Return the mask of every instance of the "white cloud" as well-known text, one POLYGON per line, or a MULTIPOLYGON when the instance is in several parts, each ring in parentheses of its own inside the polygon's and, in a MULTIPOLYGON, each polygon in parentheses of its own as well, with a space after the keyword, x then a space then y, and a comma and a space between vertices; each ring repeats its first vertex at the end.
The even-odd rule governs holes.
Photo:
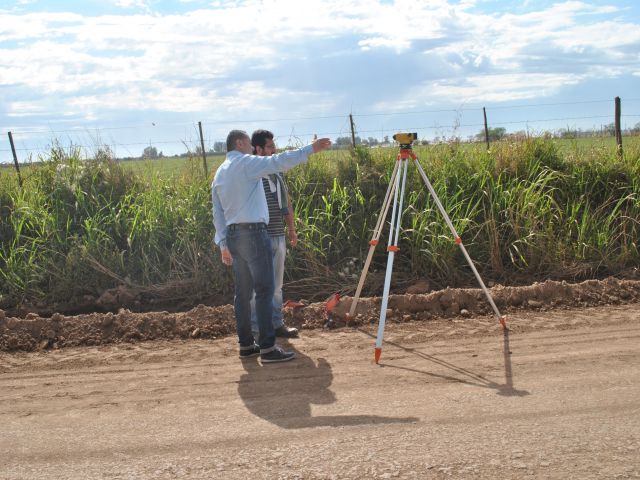
POLYGON ((150 10, 149 6, 145 0, 116 0, 115 5, 118 7, 126 8, 130 8, 134 7, 141 8, 145 10, 150 10))
POLYGON ((39 102, 21 101, 16 101, 14 102, 10 102, 10 108, 11 112, 10 116, 30 116, 39 115, 47 112, 47 106, 39 102))
POLYGON ((373 48, 384 47, 392 48, 400 52, 408 49, 412 45, 408 39, 393 39, 381 37, 375 38, 370 38, 358 41, 358 45, 364 50, 369 50, 373 48))
MULTIPOLYGON (((24 106, 35 98, 54 111, 72 109, 96 115, 100 109, 154 109, 181 112, 201 112, 209 109, 250 110, 259 96, 273 111, 290 104, 293 98, 317 102, 318 108, 330 108, 335 102, 320 100, 329 96, 347 99, 357 86, 347 82, 350 77, 341 71, 333 71, 334 91, 324 91, 322 84, 311 88, 301 82, 293 89, 267 83, 263 76, 291 69, 291 77, 314 79, 309 66, 320 69, 345 55, 386 51, 391 55, 406 56, 407 66, 419 61, 430 80, 412 86, 413 100, 403 99, 401 94, 388 102, 428 103, 440 99, 479 98, 502 101, 554 94, 563 86, 575 84, 598 75, 638 74, 639 25, 606 16, 616 8, 575 1, 562 2, 527 14, 477 14, 474 1, 451 3, 444 0, 398 0, 394 3, 365 0, 315 0, 301 1, 251 0, 240 2, 213 2, 213 7, 172 15, 151 14, 87 16, 69 13, 0 14, 0 38, 13 44, 0 43, 0 84, 28 97, 7 105, 9 115, 30 111, 24 106), (320 44, 328 46, 323 52, 310 47, 320 44)), ((138 8, 148 13, 153 4, 143 0, 114 0, 114 4, 125 9, 138 8)), ((402 75, 379 65, 380 79, 402 75)), ((385 88, 392 92, 401 88, 385 88)))
POLYGON ((463 81, 457 82, 437 82, 427 87, 430 94, 436 97, 448 98, 452 101, 467 102, 501 102, 505 97, 514 100, 520 100, 556 94, 564 87, 577 84, 584 78, 580 75, 566 74, 503 74, 499 75, 486 75, 469 77, 463 81))

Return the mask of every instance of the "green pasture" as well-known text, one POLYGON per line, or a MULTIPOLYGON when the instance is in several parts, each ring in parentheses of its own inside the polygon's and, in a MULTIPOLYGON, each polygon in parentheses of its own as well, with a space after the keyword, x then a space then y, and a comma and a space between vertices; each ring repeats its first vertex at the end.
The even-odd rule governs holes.
MULTIPOLYGON (((76 152, 55 150, 41 162, 23 168, 24 185, 20 189, 15 172, 9 167, 0 168, 0 309, 27 303, 53 303, 86 296, 98 297, 105 289, 123 285, 140 293, 150 303, 156 300, 197 303, 214 295, 229 298, 232 281, 228 270, 220 262, 218 249, 214 246, 209 183, 222 156, 208 157, 208 172, 204 173, 202 158, 115 161, 103 155, 82 160, 76 152)), ((413 148, 485 281, 518 284, 549 278, 576 280, 634 273, 639 265, 638 240, 640 212, 640 144, 637 137, 624 138, 624 158, 617 157, 613 139, 558 140, 544 137, 494 142, 488 152, 484 144, 448 143, 413 148)), ((285 285, 286 297, 320 299, 335 291, 353 292, 364 260, 397 153, 397 148, 358 148, 354 150, 332 150, 312 157, 310 161, 287 173, 301 242, 288 254, 285 285)), ((427 277, 435 287, 476 285, 473 276, 415 169, 410 165, 399 253, 396 257, 392 289, 399 289, 416 278, 427 277)), ((387 253, 379 246, 364 294, 380 294, 387 253)), ((386 229, 381 244, 386 244, 386 229)))

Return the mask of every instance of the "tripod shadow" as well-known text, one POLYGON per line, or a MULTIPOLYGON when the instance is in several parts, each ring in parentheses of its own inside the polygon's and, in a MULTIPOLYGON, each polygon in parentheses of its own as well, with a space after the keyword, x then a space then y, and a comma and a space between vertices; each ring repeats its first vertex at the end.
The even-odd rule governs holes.
POLYGON ((505 368, 505 384, 500 386, 499 387, 498 394, 505 396, 525 396, 530 394, 528 391, 515 389, 513 385, 513 380, 511 360, 511 353, 509 342, 509 331, 506 327, 503 331, 503 352, 505 368))
POLYGON ((238 392, 248 410, 255 415, 280 427, 288 429, 309 428, 324 426, 336 427, 369 424, 416 423, 419 419, 415 417, 385 417, 373 415, 312 416, 311 404, 326 405, 336 402, 336 396, 329 388, 333 380, 332 368, 325 358, 320 358, 316 364, 314 360, 296 350, 289 345, 285 345, 287 349, 296 351, 296 357, 293 361, 280 364, 263 366, 254 358, 242 361, 245 372, 240 379, 238 386, 238 392))
MULTIPOLYGON (((503 329, 503 353, 505 365, 505 383, 501 384, 497 383, 471 371, 451 363, 408 347, 403 346, 394 342, 385 341, 386 344, 392 345, 398 348, 443 367, 456 373, 459 376, 446 375, 405 367, 380 362, 379 365, 383 367, 392 368, 409 371, 444 380, 485 388, 490 388, 496 390, 497 395, 506 396, 525 396, 530 394, 530 391, 514 389, 511 359, 511 352, 509 342, 509 333, 508 329, 503 329)), ((367 332, 357 329, 366 335, 375 338, 373 335, 367 332)))

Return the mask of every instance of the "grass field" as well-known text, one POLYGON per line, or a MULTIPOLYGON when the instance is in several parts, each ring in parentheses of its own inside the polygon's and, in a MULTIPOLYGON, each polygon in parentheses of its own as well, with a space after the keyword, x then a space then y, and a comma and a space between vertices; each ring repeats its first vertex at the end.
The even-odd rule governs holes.
MULTIPOLYGON (((58 149, 41 163, 23 166, 24 188, 19 188, 15 173, 8 165, 0 170, 0 309, 27 302, 56 303, 74 298, 97 297, 106 289, 123 286, 143 293, 145 299, 183 299, 194 302, 216 295, 229 295, 230 273, 222 266, 214 243, 209 189, 212 175, 223 156, 209 157, 206 176, 200 159, 167 158, 156 160, 116 162, 104 156, 88 160, 58 149)), ((484 144, 450 143, 415 147, 415 152, 484 278, 503 283, 523 283, 542 278, 581 279, 628 272, 638 266, 638 239, 640 211, 640 137, 624 138, 624 158, 618 159, 612 139, 555 140, 550 137, 495 141, 488 153, 484 144)), ((316 156, 287 174, 296 213, 300 245, 287 258, 286 288, 291 295, 319 298, 337 290, 352 291, 362 264, 388 183, 398 148, 358 148, 354 150, 332 150, 316 156)), ((415 169, 410 168, 399 253, 396 258, 394 284, 398 288, 414 278, 428 277, 434 286, 473 286, 474 279, 415 169)), ((375 256, 365 293, 379 293, 386 255, 381 247, 375 256)))

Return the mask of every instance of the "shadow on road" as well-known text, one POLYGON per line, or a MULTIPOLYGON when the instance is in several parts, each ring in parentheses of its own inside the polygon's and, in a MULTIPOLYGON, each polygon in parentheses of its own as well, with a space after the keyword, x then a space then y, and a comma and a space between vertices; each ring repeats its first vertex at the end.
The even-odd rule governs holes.
POLYGON ((529 395, 529 391, 515 389, 513 385, 513 379, 511 361, 511 353, 509 341, 509 332, 508 328, 503 330, 503 352, 505 368, 505 385, 498 385, 498 394, 505 396, 524 396, 529 395))
MULTIPOLYGON (((499 384, 471 371, 428 354, 421 352, 410 347, 406 347, 394 342, 386 341, 384 343, 413 354, 455 372, 458 376, 445 375, 381 362, 378 364, 382 367, 394 368, 418 373, 429 376, 446 380, 452 382, 456 382, 486 388, 495 389, 497 394, 504 396, 528 396, 530 392, 514 388, 511 360, 511 353, 509 341, 509 329, 503 329, 503 352, 505 367, 505 384, 499 384)), ((375 338, 371 333, 358 329, 362 333, 373 338, 375 338)))
POLYGON ((329 389, 333 379, 331 365, 323 358, 319 358, 317 362, 298 351, 290 345, 286 345, 286 349, 296 351, 296 359, 290 362, 262 366, 255 358, 242 361, 245 372, 239 380, 238 392, 248 410, 255 415, 283 428, 291 429, 327 426, 336 427, 369 424, 416 423, 419 419, 415 417, 386 417, 374 415, 356 415, 312 416, 311 405, 326 405, 336 402, 336 395, 329 389))

